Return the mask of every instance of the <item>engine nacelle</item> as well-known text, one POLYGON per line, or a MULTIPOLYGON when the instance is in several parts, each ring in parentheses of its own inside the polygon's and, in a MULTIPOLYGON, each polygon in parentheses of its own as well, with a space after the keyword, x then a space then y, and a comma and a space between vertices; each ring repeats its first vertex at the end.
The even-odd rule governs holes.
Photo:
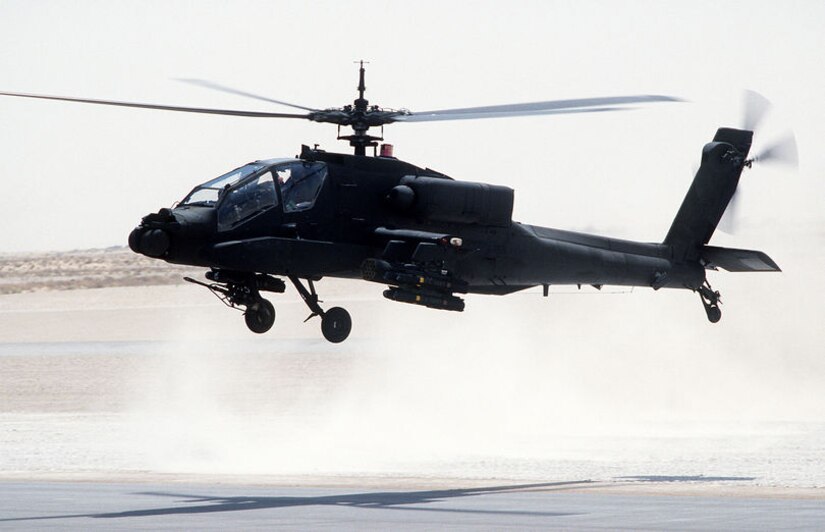
POLYGON ((456 181, 448 179, 419 176, 405 176, 398 185, 388 195, 388 201, 393 208, 401 213, 440 222, 506 226, 511 223, 514 199, 514 190, 507 187, 480 183, 456 181))

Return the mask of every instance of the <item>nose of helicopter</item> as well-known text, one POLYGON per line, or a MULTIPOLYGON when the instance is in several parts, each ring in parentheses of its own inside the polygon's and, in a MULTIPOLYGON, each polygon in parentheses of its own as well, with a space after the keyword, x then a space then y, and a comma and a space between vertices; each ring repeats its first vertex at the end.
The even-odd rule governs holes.
POLYGON ((169 234, 166 230, 157 228, 148 228, 141 226, 134 228, 128 238, 129 246, 134 252, 157 258, 162 256, 169 250, 170 242, 169 234))
POLYGON ((170 209, 162 209, 156 213, 149 214, 142 219, 141 224, 130 233, 128 240, 129 246, 134 252, 157 258, 161 257, 169 251, 171 241, 170 236, 174 226, 180 226, 170 209))
POLYGON ((192 209, 188 208, 169 209, 165 208, 143 217, 140 225, 131 231, 128 239, 129 247, 135 252, 154 258, 162 258, 167 261, 176 262, 188 258, 202 242, 204 237, 209 231, 210 224, 214 218, 213 209, 207 208, 192 209))

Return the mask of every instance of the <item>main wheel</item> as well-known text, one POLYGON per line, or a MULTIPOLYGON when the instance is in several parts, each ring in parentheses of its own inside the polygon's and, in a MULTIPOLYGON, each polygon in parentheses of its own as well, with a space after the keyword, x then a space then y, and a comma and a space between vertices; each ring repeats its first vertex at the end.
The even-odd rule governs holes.
POLYGON ((325 312, 322 318, 322 331, 323 335, 329 342, 336 343, 343 342, 350 334, 352 324, 350 315, 345 309, 338 307, 333 307, 325 312))
POLYGON ((245 321, 248 328, 253 332, 260 334, 267 332, 273 326, 275 319, 275 311, 273 306, 267 299, 261 299, 256 305, 248 307, 244 315, 245 321))

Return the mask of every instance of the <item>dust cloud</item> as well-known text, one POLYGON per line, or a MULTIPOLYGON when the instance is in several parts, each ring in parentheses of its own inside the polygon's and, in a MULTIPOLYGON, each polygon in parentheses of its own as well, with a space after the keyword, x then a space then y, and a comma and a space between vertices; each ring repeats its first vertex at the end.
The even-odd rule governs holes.
POLYGON ((383 300, 379 284, 325 279, 318 285, 325 305, 349 308, 355 324, 351 338, 336 346, 321 339, 317 317, 303 324, 308 310, 292 291, 272 298, 278 313, 274 330, 260 337, 247 331, 240 314, 222 307, 207 291, 190 285, 126 287, 0 295, 0 447, 0 470, 7 476, 147 474, 318 475, 449 478, 572 479, 654 475, 741 476, 776 485, 825 485, 825 476, 816 467, 825 444, 825 359, 822 355, 825 285, 817 279, 825 264, 814 236, 796 242, 768 241, 763 231, 739 245, 764 249, 782 266, 784 274, 732 274, 710 272, 711 283, 723 293, 723 320, 708 325, 696 294, 682 291, 559 288, 544 299, 538 289, 503 297, 468 296, 465 313, 441 312, 383 300))
POLYGON ((152 470, 244 474, 499 474, 522 475, 573 460, 630 460, 663 452, 650 441, 704 438, 704 455, 709 461, 719 438, 737 439, 736 454, 747 448, 754 435, 797 430, 795 425, 819 421, 825 413, 825 375, 817 313, 788 315, 788 309, 812 293, 798 277, 765 283, 760 291, 766 302, 758 307, 738 304, 735 300, 760 285, 756 277, 719 274, 727 312, 720 327, 707 324, 696 295, 677 291, 658 295, 649 290, 601 294, 584 287, 579 295, 566 290, 546 298, 533 291, 504 298, 470 296, 465 314, 444 313, 382 301, 372 287, 344 282, 335 301, 351 310, 356 325, 350 339, 338 346, 320 340, 317 320, 299 326, 306 313, 299 301, 281 302, 275 331, 260 339, 239 334, 231 339, 204 332, 203 320, 196 315, 179 322, 173 339, 163 342, 132 379, 129 413, 134 431, 131 443, 152 470))

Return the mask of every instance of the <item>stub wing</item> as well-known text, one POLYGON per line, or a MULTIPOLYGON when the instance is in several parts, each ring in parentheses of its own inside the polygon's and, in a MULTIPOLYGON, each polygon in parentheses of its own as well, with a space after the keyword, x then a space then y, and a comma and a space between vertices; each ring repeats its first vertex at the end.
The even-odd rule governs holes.
POLYGON ((777 264, 768 256, 764 253, 759 251, 728 248, 709 246, 703 246, 701 254, 708 268, 718 267, 730 272, 771 271, 779 272, 781 270, 777 264))

